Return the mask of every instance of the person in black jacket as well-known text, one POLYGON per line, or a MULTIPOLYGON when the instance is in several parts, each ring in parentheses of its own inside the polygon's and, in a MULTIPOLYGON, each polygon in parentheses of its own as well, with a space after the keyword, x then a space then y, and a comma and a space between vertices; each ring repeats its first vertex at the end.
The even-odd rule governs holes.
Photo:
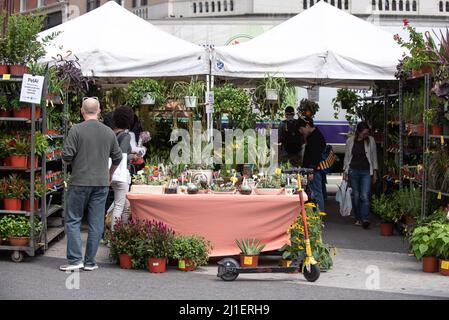
POLYGON ((289 106, 285 108, 285 117, 286 119, 281 122, 279 129, 279 140, 281 147, 281 155, 280 157, 281 161, 288 161, 295 167, 299 166, 300 162, 300 155, 303 142, 303 139, 299 131, 298 123, 296 119, 294 119, 295 112, 293 107, 289 106))
POLYGON ((314 126, 313 119, 308 117, 298 119, 299 131, 305 137, 306 144, 303 161, 303 167, 313 169, 315 170, 314 174, 309 176, 309 187, 312 197, 317 203, 321 211, 324 211, 324 201, 323 180, 325 178, 318 168, 319 168, 319 164, 323 159, 321 158, 326 147, 326 142, 324 137, 320 130, 314 126))

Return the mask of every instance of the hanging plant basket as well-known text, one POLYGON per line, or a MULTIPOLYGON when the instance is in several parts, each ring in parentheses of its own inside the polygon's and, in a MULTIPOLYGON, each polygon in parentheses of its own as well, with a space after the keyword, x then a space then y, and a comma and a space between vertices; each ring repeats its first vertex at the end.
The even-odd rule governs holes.
POLYGON ((141 104, 144 105, 154 105, 155 103, 155 98, 150 94, 148 94, 141 99, 141 104))
POLYGON ((278 100, 278 96, 279 94, 278 90, 274 89, 265 89, 266 96, 266 100, 271 101, 276 101, 278 100))
POLYGON ((184 101, 185 99, 185 106, 188 108, 196 108, 197 106, 198 97, 194 96, 185 96, 184 101))

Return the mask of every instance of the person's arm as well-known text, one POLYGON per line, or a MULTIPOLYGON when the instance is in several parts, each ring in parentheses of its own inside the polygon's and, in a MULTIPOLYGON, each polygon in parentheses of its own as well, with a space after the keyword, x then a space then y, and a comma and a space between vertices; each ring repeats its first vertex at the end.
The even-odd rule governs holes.
POLYGON ((67 165, 71 163, 76 155, 77 154, 78 146, 78 141, 76 132, 74 128, 72 127, 69 131, 69 132, 64 142, 64 144, 62 152, 62 159, 63 163, 67 165))
POLYGON ((373 170, 373 182, 374 184, 377 182, 378 176, 378 165, 377 152, 377 148, 376 143, 373 137, 370 137, 371 149, 371 155, 373 170))
POLYGON ((348 177, 349 161, 350 156, 352 149, 350 146, 352 145, 351 140, 351 138, 349 138, 346 143, 345 150, 345 154, 343 166, 343 179, 346 180, 347 180, 348 177))

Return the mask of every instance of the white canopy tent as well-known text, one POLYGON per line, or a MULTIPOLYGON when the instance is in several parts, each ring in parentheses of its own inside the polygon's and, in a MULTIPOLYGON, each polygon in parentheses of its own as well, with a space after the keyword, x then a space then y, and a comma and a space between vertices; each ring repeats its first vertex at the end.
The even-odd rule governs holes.
POLYGON ((49 62, 59 54, 65 55, 68 50, 78 57, 84 75, 94 76, 110 83, 126 82, 136 77, 178 77, 209 74, 210 64, 209 54, 204 48, 175 37, 155 27, 119 5, 114 1, 108 1, 107 3, 96 9, 70 21, 40 33, 40 38, 52 33, 62 31, 50 45, 47 49, 47 54, 43 62, 49 62))
POLYGON ((231 46, 215 48, 212 65, 212 74, 216 76, 222 76, 234 78, 262 78, 268 73, 275 76, 284 77, 297 84, 327 86, 364 86, 372 84, 374 80, 395 80, 396 66, 404 51, 395 41, 390 33, 384 31, 372 24, 336 8, 322 0, 312 7, 261 35, 247 42, 231 46))

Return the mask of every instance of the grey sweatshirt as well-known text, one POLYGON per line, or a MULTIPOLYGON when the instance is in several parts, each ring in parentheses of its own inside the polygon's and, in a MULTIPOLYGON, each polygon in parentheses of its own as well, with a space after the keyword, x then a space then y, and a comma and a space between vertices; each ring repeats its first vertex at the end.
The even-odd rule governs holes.
POLYGON ((62 157, 65 162, 70 162, 72 167, 72 179, 71 184, 77 186, 109 186, 109 170, 108 166, 109 158, 111 158, 113 165, 119 165, 122 158, 122 152, 118 144, 117 138, 114 133, 110 128, 96 120, 89 120, 73 126, 70 130, 64 144, 62 157))

